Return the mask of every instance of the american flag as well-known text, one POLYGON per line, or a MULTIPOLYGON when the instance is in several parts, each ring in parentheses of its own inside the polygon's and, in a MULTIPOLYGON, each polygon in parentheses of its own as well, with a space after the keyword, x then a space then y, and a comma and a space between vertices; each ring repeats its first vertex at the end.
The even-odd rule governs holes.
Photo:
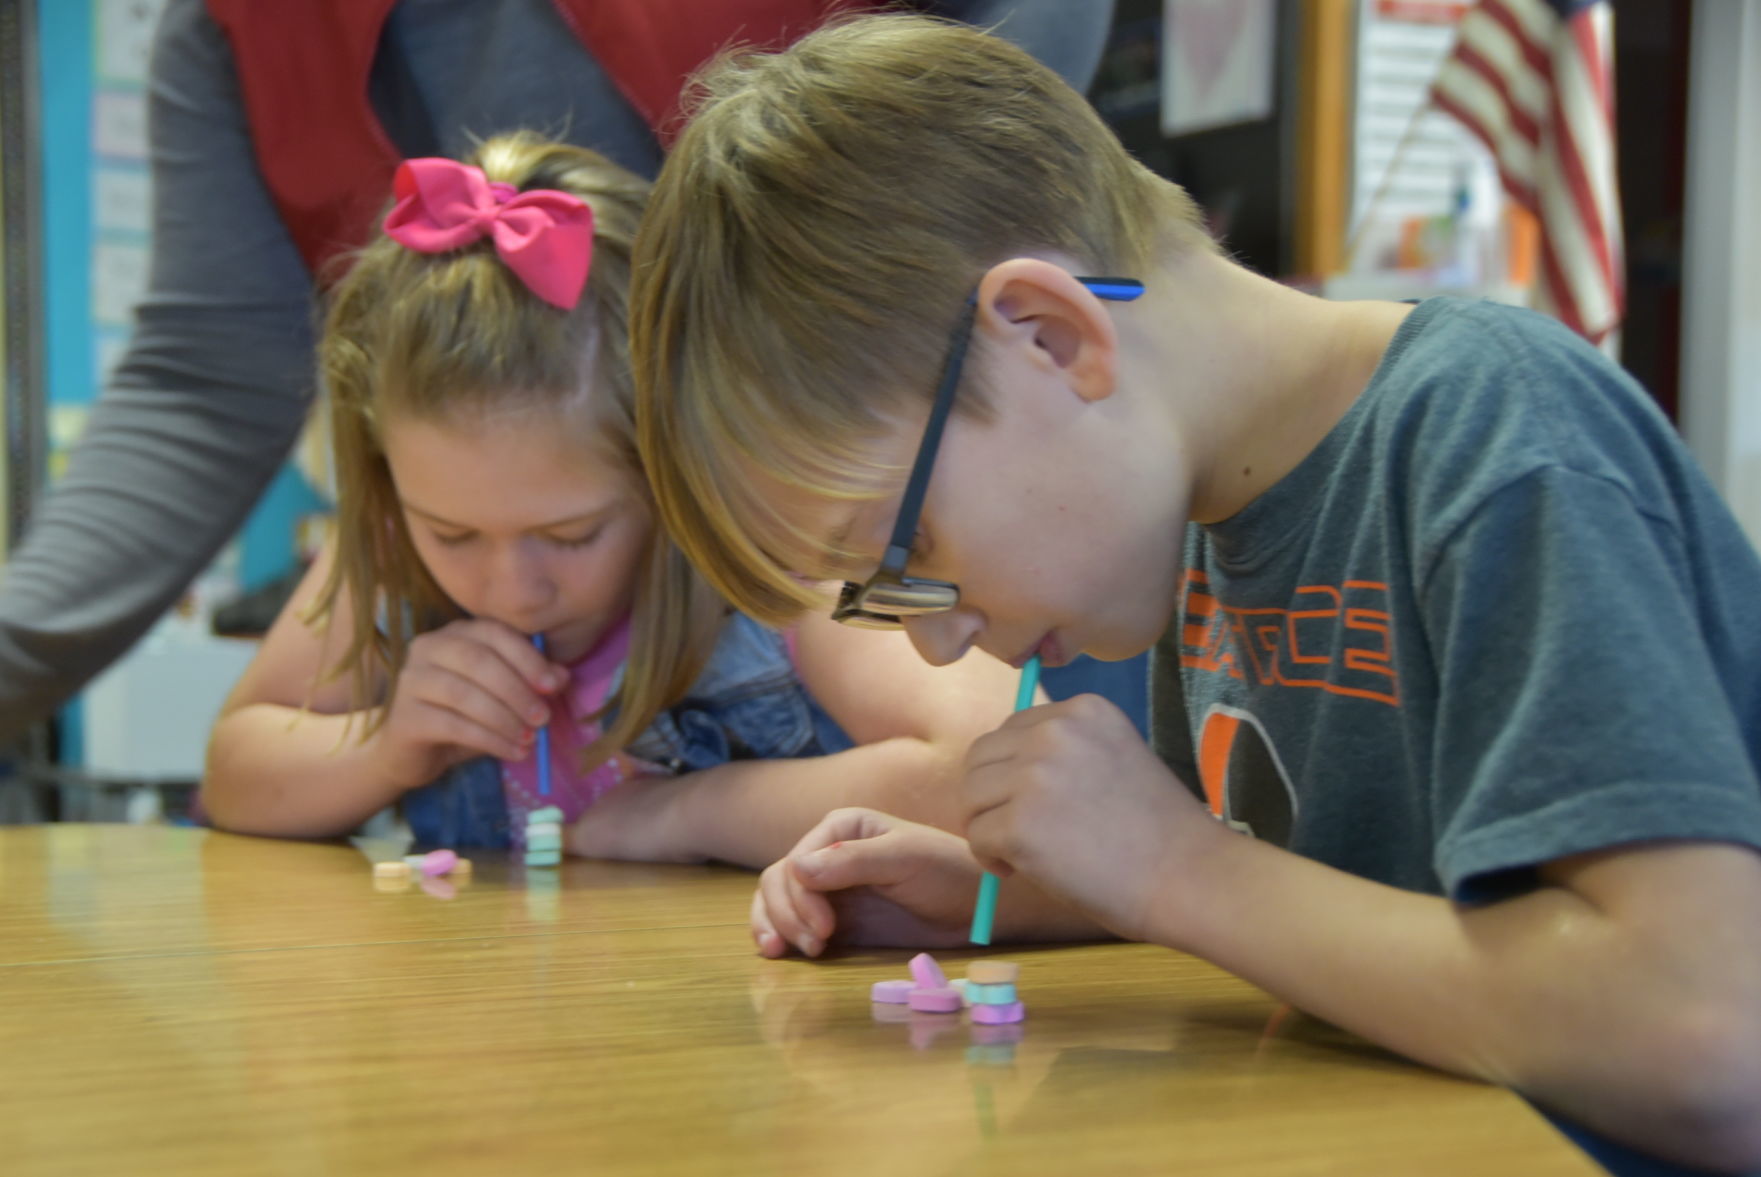
POLYGON ((1537 216, 1541 239, 1535 303, 1596 344, 1620 325, 1624 307, 1624 264, 1613 136, 1612 5, 1606 0, 1480 0, 1462 14, 1455 43, 1430 90, 1430 102, 1461 122, 1490 148, 1510 197, 1537 216))

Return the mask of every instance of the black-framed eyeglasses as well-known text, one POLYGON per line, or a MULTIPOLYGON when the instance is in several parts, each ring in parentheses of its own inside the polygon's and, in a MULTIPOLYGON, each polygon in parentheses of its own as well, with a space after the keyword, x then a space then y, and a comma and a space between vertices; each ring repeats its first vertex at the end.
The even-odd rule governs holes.
MULTIPOLYGON (((904 575, 941 437, 958 387, 976 313, 976 291, 967 300, 952 335, 950 347, 920 447, 911 470, 891 537, 877 571, 864 582, 846 582, 831 616, 836 621, 861 628, 894 629, 902 627, 905 618, 949 611, 956 607, 961 596, 955 583, 904 575)), ((1076 279, 1101 299, 1132 302, 1143 294, 1143 283, 1129 278, 1080 277, 1076 279)))

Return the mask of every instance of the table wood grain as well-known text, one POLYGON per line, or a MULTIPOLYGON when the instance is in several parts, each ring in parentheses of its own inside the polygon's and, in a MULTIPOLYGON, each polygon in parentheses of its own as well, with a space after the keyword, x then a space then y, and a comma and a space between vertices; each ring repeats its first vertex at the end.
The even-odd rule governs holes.
MULTIPOLYGON (((1430 1072, 1282 1008, 1261 991, 1194 958, 1142 945, 1104 944, 995 952, 1018 962, 1030 1019, 1012 1031, 869 1004, 871 982, 904 975, 905 951, 848 952, 824 964, 756 958, 744 925, 753 876, 725 869, 572 862, 542 875, 487 857, 454 896, 376 891, 367 861, 397 848, 278 842, 162 827, 42 826, 0 829, 0 1172, 25 1175, 460 1174, 1114 1175, 1145 1173, 1276 1175, 1598 1174, 1597 1168, 1513 1094, 1430 1072)), ((975 953, 940 954, 952 977, 975 953)))

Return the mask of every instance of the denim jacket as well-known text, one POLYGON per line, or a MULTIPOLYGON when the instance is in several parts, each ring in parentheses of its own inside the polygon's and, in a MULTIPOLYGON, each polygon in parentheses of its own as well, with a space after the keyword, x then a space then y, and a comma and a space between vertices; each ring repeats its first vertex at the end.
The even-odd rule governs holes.
MULTIPOLYGON (((784 637, 740 614, 732 614, 724 626, 711 657, 683 700, 661 714, 626 750, 634 756, 679 773, 697 771, 735 760, 803 757, 833 753, 854 746, 852 741, 810 696, 797 677, 784 637)), ((458 764, 434 783, 406 794, 402 808, 419 848, 508 848, 511 819, 502 782, 502 761, 485 757, 458 764)))

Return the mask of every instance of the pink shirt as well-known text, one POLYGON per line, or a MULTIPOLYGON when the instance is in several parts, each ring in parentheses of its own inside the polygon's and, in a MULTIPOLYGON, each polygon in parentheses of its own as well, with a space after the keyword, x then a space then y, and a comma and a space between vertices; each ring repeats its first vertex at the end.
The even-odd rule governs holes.
POLYGON ((510 818, 510 832, 515 850, 524 848, 525 813, 550 804, 562 810, 564 825, 574 822, 603 794, 633 778, 664 774, 664 770, 620 751, 587 773, 580 770, 584 752, 602 733, 602 724, 591 717, 603 706, 628 652, 630 633, 627 619, 608 631, 597 645, 571 667, 568 685, 551 698, 552 718, 549 727, 551 796, 544 798, 539 795, 536 747, 533 755, 519 761, 503 761, 502 780, 510 818))

